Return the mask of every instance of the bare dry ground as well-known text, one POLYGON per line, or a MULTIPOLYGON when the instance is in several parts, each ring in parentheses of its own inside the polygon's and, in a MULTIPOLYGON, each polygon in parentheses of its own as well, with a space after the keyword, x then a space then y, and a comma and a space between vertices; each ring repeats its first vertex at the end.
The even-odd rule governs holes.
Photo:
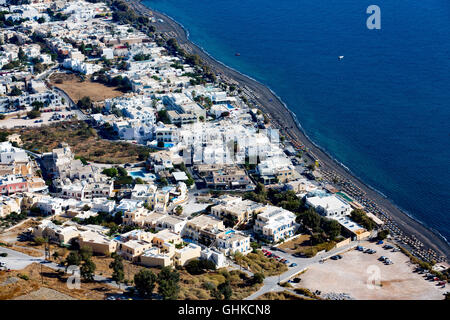
POLYGON ((86 96, 90 97, 92 101, 101 101, 106 99, 113 98, 123 95, 123 92, 120 91, 113 87, 109 87, 97 82, 91 82, 89 78, 84 81, 78 76, 76 74, 66 73, 55 73, 50 76, 49 81, 50 84, 59 88, 66 92, 75 103, 82 98, 86 96))
POLYGON ((19 296, 13 299, 14 300, 76 300, 76 299, 72 297, 52 289, 43 287, 26 295, 19 296))
MULTIPOLYGON (((200 300, 204 300, 213 299, 208 285, 212 284, 217 287, 220 284, 226 281, 225 275, 227 272, 222 270, 216 271, 212 271, 199 275, 190 275, 187 271, 182 269, 180 271, 180 290, 179 299, 200 300)), ((255 292, 261 287, 261 284, 250 284, 249 279, 245 273, 236 270, 228 273, 233 292, 232 299, 242 299, 255 292)), ((114 260, 112 258, 104 256, 94 256, 93 260, 96 265, 96 273, 105 277, 111 277, 113 271, 109 268, 109 264, 114 260)), ((131 284, 135 274, 145 267, 136 265, 124 260, 123 260, 125 277, 131 284)), ((156 268, 147 268, 156 274, 160 273, 160 269, 156 268)), ((157 287, 156 285, 155 291, 157 291, 157 287)))
POLYGON ((281 292, 269 292, 262 295, 255 300, 307 300, 303 298, 293 294, 287 291, 283 291, 281 292))
POLYGON ((81 283, 80 289, 68 289, 67 282, 68 275, 61 274, 54 270, 36 263, 34 263, 22 270, 8 272, 4 271, 0 271, 0 300, 7 300, 16 298, 25 299, 30 299, 49 300, 53 298, 62 298, 66 299, 69 297, 82 300, 103 300, 107 294, 118 294, 123 292, 115 288, 101 283, 94 282, 92 283, 81 283), (12 278, 16 281, 6 281, 12 278), (39 289, 46 288, 42 290, 39 289))
POLYGON ((19 223, 14 227, 11 228, 7 231, 2 231, 0 235, 0 242, 7 242, 11 243, 17 241, 18 236, 29 228, 35 226, 39 223, 30 219, 29 220, 19 223))
POLYGON ((352 297, 359 300, 443 300, 443 295, 449 288, 442 289, 433 282, 426 281, 422 275, 413 272, 415 266, 411 264, 408 257, 400 252, 392 252, 370 242, 362 242, 363 247, 378 250, 375 254, 370 255, 356 250, 352 250, 342 254, 343 258, 335 261, 330 259, 321 264, 316 264, 310 267, 301 277, 301 282, 297 285, 313 291, 318 290, 323 293, 347 293, 352 297), (377 259, 382 255, 391 259, 395 264, 386 265, 377 259), (376 282, 377 277, 380 281, 376 282))
POLYGON ((79 121, 66 122, 54 124, 47 126, 10 130, 7 132, 20 134, 23 142, 23 148, 41 153, 45 152, 49 152, 53 149, 58 147, 60 143, 65 142, 69 144, 76 156, 84 157, 87 161, 93 161, 99 163, 106 163, 111 164, 115 163, 120 164, 131 162, 143 161, 148 153, 148 149, 134 144, 103 139, 99 136, 96 130, 90 127, 86 123, 79 121))
POLYGON ((237 264, 245 268, 250 270, 254 273, 261 273, 265 276, 271 276, 280 274, 287 271, 288 267, 284 264, 279 262, 274 259, 269 258, 265 257, 261 251, 257 251, 256 253, 250 253, 246 255, 236 255, 235 258, 237 264))
POLYGON ((298 251, 301 247, 305 245, 305 241, 306 242, 310 239, 310 235, 300 235, 300 236, 292 240, 284 242, 277 247, 281 249, 282 249, 289 253, 292 253, 298 251))

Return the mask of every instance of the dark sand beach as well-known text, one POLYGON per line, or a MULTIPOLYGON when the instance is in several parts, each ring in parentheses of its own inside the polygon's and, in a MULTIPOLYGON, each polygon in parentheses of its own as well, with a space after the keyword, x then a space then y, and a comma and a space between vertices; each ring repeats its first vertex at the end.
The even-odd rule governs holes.
MULTIPOLYGON (((375 202, 379 210, 385 212, 392 222, 402 231, 403 235, 416 240, 416 249, 421 247, 421 251, 430 253, 430 249, 436 252, 438 256, 443 256, 448 261, 450 257, 450 246, 443 238, 406 214, 389 200, 357 178, 343 166, 321 149, 310 141, 296 121, 293 115, 279 98, 266 86, 220 63, 196 45, 189 41, 187 33, 181 25, 169 17, 146 7, 137 0, 126 0, 139 13, 148 16, 153 15, 156 19, 157 32, 165 34, 168 38, 173 37, 188 52, 199 55, 221 79, 229 83, 235 83, 239 85, 247 99, 257 106, 264 112, 270 115, 271 123, 280 130, 280 134, 285 136, 296 145, 303 144, 308 151, 303 155, 311 161, 317 159, 320 163, 320 171, 337 174, 344 180, 348 181, 362 191, 366 198, 375 202)), ((409 249, 415 249, 411 246, 405 247, 409 249)))

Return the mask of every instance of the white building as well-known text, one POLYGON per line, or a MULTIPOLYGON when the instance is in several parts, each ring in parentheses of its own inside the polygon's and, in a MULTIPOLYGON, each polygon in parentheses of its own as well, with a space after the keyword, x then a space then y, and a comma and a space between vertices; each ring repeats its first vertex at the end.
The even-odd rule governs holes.
POLYGON ((42 198, 36 202, 35 206, 41 210, 41 212, 47 215, 59 215, 63 213, 67 208, 68 204, 67 200, 60 198, 52 197, 48 196, 42 198))
POLYGON ((216 267, 217 268, 221 268, 226 266, 226 258, 224 254, 213 248, 206 248, 201 251, 200 259, 201 258, 202 259, 211 261, 215 263, 216 267))
POLYGON ((339 197, 335 195, 328 195, 330 196, 319 197, 321 196, 310 197, 306 199, 306 205, 312 207, 320 214, 326 217, 341 217, 350 215, 352 209, 350 205, 346 201, 339 197))
POLYGON ((10 164, 14 162, 26 162, 28 161, 28 157, 25 151, 22 149, 11 146, 13 145, 8 141, 4 142, 0 142, 0 163, 3 164, 10 164))
POLYGON ((238 252, 244 255, 251 252, 250 241, 250 237, 236 231, 232 229, 228 229, 221 234, 217 236, 216 247, 226 255, 232 255, 238 252))
POLYGON ((283 239, 285 240, 293 236, 295 233, 297 226, 295 222, 296 216, 295 214, 289 211, 282 208, 268 205, 264 208, 263 212, 259 213, 256 218, 254 227, 254 231, 261 234, 265 238, 272 242, 277 242, 283 239))

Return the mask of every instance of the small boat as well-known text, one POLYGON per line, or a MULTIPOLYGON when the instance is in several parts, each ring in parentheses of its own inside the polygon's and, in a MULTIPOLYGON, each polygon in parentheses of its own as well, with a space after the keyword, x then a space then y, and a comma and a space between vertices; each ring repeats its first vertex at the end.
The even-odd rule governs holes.
POLYGON ((240 56, 242 54, 239 53, 235 53, 235 56, 240 56))
POLYGON ((345 57, 343 56, 340 56, 338 57, 340 61, 341 60, 345 57))

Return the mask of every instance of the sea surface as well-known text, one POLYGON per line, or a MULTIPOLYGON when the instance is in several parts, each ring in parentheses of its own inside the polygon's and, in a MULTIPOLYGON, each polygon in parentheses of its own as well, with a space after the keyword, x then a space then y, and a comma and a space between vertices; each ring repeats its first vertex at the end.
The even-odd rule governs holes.
POLYGON ((306 134, 316 143, 368 184, 382 193, 410 215, 450 240, 450 1, 446 0, 330 0, 324 1, 298 0, 143 0, 145 5, 173 17, 188 30, 190 39, 218 60, 270 87, 296 115, 306 134), (367 6, 377 4, 381 10, 381 30, 370 30, 366 28, 367 6))

